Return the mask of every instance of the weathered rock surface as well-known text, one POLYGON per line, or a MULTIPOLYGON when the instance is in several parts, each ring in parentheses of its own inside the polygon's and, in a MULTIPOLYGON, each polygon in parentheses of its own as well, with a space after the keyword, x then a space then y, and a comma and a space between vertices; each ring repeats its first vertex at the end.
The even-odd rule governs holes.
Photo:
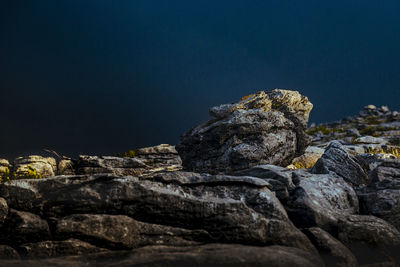
POLYGON ((14 172, 19 176, 24 176, 24 174, 29 172, 29 168, 36 170, 38 174, 42 177, 50 177, 54 176, 57 169, 57 164, 55 159, 51 157, 33 156, 29 156, 25 157, 20 157, 15 159, 14 162, 14 172))
POLYGON ((364 214, 372 214, 389 222, 393 225, 400 231, 400 159, 381 159, 378 166, 371 171, 371 180, 367 186, 357 191, 358 195, 360 199, 361 209, 364 214))
POLYGON ((323 266, 322 260, 316 255, 296 248, 279 246, 269 246, 265 247, 223 244, 208 244, 200 246, 173 247, 163 246, 149 246, 131 251, 124 251, 109 253, 98 253, 90 255, 66 257, 38 260, 14 261, 10 260, 0 262, 0 266, 27 266, 31 267, 36 266, 46 267, 61 266, 119 266, 123 267, 132 266, 255 266, 312 267, 323 266))
POLYGON ((113 174, 117 176, 139 175, 143 173, 148 166, 140 160, 135 158, 124 158, 120 157, 108 156, 91 156, 81 155, 78 160, 76 164, 76 170, 77 174, 86 174, 90 175, 93 174, 106 173, 113 174))
POLYGON ((305 228, 317 226, 331 233, 337 226, 338 219, 344 216, 358 213, 359 209, 359 205, 357 196, 353 188, 340 177, 333 174, 313 174, 303 171, 298 171, 293 173, 293 177, 296 187, 287 204, 287 210, 292 221, 299 227, 305 228))
MULTIPOLYGON (((13 260, 12 259, 16 260, 20 259, 20 257, 17 251, 13 248, 9 246, 5 245, 0 245, 0 260, 13 260)), ((0 262, 1 265, 1 261, 0 262)))
POLYGON ((67 256, 74 255, 85 255, 93 253, 105 252, 109 252, 109 250, 102 248, 97 247, 89 243, 76 239, 67 239, 69 240, 55 241, 44 241, 35 243, 31 243, 25 244, 19 247, 21 253, 25 258, 36 259, 34 258, 41 259, 46 258, 67 256))
POLYGON ((182 164, 181 158, 180 157, 174 146, 166 144, 161 144, 156 146, 141 148, 136 150, 136 154, 135 158, 140 159, 144 163, 149 166, 155 169, 158 168, 162 168, 174 166, 180 168, 182 164))
POLYGON ((356 158, 348 153, 345 149, 340 143, 336 141, 332 141, 320 159, 316 163, 312 170, 313 173, 321 174, 325 174, 334 173, 343 178, 347 182, 353 185, 362 185, 368 183, 368 175, 365 170, 361 167, 356 158))
POLYGON ((250 176, 260 178, 266 181, 272 185, 271 190, 275 192, 277 197, 282 203, 286 203, 289 198, 289 191, 294 190, 295 186, 292 181, 292 171, 282 167, 271 165, 258 165, 260 166, 255 166, 249 169, 244 170, 240 171, 234 173, 234 175, 243 176, 250 176))
POLYGON ((139 222, 127 216, 123 215, 89 214, 77 214, 61 218, 56 223, 54 233, 55 237, 61 239, 71 237, 78 238, 82 240, 86 240, 99 246, 107 247, 113 249, 124 248, 126 249, 149 245, 172 245, 177 246, 198 244, 193 240, 205 241, 211 239, 206 231, 198 230, 189 230, 161 225, 139 222))
POLYGON ((182 159, 184 169, 200 172, 216 173, 221 172, 231 172, 262 164, 271 164, 285 166, 291 163, 292 159, 302 154, 311 140, 305 132, 309 115, 312 105, 307 98, 294 91, 276 89, 269 92, 262 91, 243 99, 236 104, 219 106, 211 109, 210 114, 216 118, 197 126, 181 137, 181 142, 176 147, 182 159))
POLYGON ((338 228, 338 239, 344 243, 354 254, 357 258, 360 264, 369 264, 383 262, 392 262, 395 267, 400 261, 400 257, 399 253, 400 249, 400 233, 390 224, 383 220, 373 216, 352 215, 339 219, 338 228))
POLYGON ((77 174, 86 174, 88 175, 104 173, 109 173, 118 176, 126 176, 131 175, 138 176, 162 170, 173 171, 181 169, 181 160, 174 146, 162 144, 161 145, 134 150, 134 157, 95 156, 91 156, 81 155, 74 166, 75 172, 77 174))
POLYGON ((86 213, 101 213, 126 215, 143 222, 170 226, 193 230, 202 230, 208 233, 212 242, 220 242, 258 244, 274 244, 292 246, 314 251, 313 247, 309 241, 290 221, 283 206, 269 189, 271 185, 264 180, 252 177, 225 176, 219 175, 215 176, 181 172, 165 172, 140 179, 136 177, 116 177, 111 175, 58 177, 42 180, 13 181, 0 185, 0 194, 7 200, 10 207, 25 210, 33 211, 45 218, 56 217, 63 217, 69 214, 86 213), (23 195, 23 200, 14 196, 23 195))
POLYGON ((304 229, 303 231, 309 238, 314 245, 318 250, 324 262, 327 267, 332 266, 347 266, 349 267, 354 266, 358 266, 357 260, 350 250, 339 241, 329 234, 320 228, 316 227, 304 229))
POLYGON ((42 219, 37 215, 27 212, 10 209, 9 214, 2 228, 1 227, 0 241, 4 244, 20 245, 21 244, 31 242, 36 242, 50 239, 50 232, 49 227, 46 221, 42 219))

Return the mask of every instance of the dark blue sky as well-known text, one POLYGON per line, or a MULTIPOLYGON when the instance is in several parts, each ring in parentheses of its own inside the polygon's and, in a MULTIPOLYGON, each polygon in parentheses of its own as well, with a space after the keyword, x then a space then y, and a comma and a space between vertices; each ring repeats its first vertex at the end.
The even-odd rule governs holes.
POLYGON ((79 154, 113 154, 133 148, 164 143, 176 143, 180 135, 199 122, 207 119, 209 106, 238 100, 241 96, 264 89, 285 88, 298 90, 309 97, 314 104, 311 121, 319 122, 335 120, 356 113, 366 104, 387 105, 393 109, 400 109, 400 1, 372 1, 264 1, 172 1, 69 0, 27 1, 9 0, 0 3, 0 81, 1 103, 0 158, 35 153, 46 147, 71 156, 79 154))

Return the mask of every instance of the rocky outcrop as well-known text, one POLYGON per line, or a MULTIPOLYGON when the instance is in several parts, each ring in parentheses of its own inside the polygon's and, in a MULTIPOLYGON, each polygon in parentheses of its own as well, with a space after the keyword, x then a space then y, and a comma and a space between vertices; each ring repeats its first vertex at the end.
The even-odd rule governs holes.
MULTIPOLYGON (((274 244, 300 248, 315 253, 315 249, 305 235, 294 226, 289 219, 283 206, 270 190, 271 184, 262 179, 246 176, 213 175, 184 172, 162 172, 140 178, 131 176, 118 177, 111 175, 79 176, 63 176, 40 180, 13 181, 0 185, 0 195, 6 199, 9 206, 19 214, 26 214, 35 219, 34 225, 46 225, 40 222, 44 219, 49 222, 53 237, 59 240, 72 237, 104 248, 113 249, 131 248, 149 244, 195 244, 199 242, 215 242, 269 245, 274 244)), ((36 234, 36 242, 47 240, 36 234)), ((44 227, 33 230, 44 234, 44 227)), ((29 239, 17 243, 33 243, 29 239)))
POLYGON ((302 154, 311 140, 305 132, 309 115, 312 105, 307 98, 294 91, 277 89, 269 92, 262 91, 244 98, 239 103, 223 105, 211 109, 210 114, 215 118, 205 123, 198 125, 181 137, 181 141, 176 147, 182 159, 184 169, 192 171, 214 173, 223 172, 227 173, 262 164, 271 164, 285 166, 291 163, 292 159, 302 154))
POLYGON ((312 170, 313 173, 320 174, 326 174, 333 173, 341 177, 347 182, 351 184, 356 186, 366 184, 368 181, 368 175, 364 169, 360 165, 356 158, 348 153, 344 147, 340 143, 336 141, 332 141, 329 145, 325 152, 322 156, 316 163, 312 170))

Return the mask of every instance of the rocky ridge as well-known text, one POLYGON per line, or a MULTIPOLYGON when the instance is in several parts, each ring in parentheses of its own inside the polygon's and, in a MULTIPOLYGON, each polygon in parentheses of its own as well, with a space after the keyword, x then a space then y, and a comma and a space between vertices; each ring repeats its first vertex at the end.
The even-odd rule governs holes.
POLYGON ((368 106, 358 116, 333 123, 306 128, 311 103, 297 92, 279 89, 269 92, 260 92, 235 103, 212 108, 210 112, 214 119, 193 129, 183 136, 177 152, 173 146, 163 145, 130 151, 129 157, 115 156, 81 156, 77 159, 30 156, 10 162, 0 159, 0 171, 3 181, 0 186, 0 266, 66 266, 130 266, 134 265, 179 266, 360 266, 365 265, 398 266, 400 246, 400 159, 396 159, 395 147, 397 113, 384 108, 379 109, 368 106), (362 136, 371 127, 375 127, 370 136, 362 136), (390 131, 381 124, 391 124, 390 131), (207 160, 207 150, 213 160, 207 160), (262 152, 252 150, 260 146, 262 152), (240 150, 241 144, 249 149, 240 150))

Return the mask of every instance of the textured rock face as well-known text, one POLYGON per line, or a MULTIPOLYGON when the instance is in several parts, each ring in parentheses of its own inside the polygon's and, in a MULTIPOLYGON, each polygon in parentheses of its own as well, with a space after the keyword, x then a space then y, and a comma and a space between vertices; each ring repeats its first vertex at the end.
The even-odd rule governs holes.
POLYGON ((234 175, 243 176, 249 176, 261 178, 271 184, 271 190, 274 191, 277 197, 282 203, 286 203, 289 198, 290 191, 294 190, 295 186, 292 181, 292 171, 282 167, 271 165, 258 165, 260 166, 255 166, 249 169, 240 171, 234 173, 234 175))
POLYGON ((0 241, 10 243, 14 245, 19 245, 24 243, 31 242, 46 240, 50 239, 50 232, 49 228, 48 223, 37 215, 27 212, 19 211, 11 209, 10 210, 9 214, 2 228, 2 233, 0 237, 0 241))
POLYGON ((73 215, 85 213, 87 214, 100 213, 124 215, 144 223, 155 224, 178 228, 188 229, 193 232, 183 232, 178 229, 168 231, 176 234, 176 242, 184 240, 203 242, 221 242, 253 244, 273 244, 297 247, 311 251, 316 251, 309 241, 290 221, 281 203, 269 189, 272 185, 261 179, 244 176, 205 175, 183 172, 166 172, 140 178, 134 177, 118 177, 109 175, 87 176, 64 176, 43 180, 13 181, 0 185, 0 193, 7 201, 10 207, 23 211, 28 210, 46 218, 60 218, 53 227, 53 235, 58 236, 69 233, 77 238, 84 236, 86 241, 102 240, 108 244, 123 242, 115 246, 136 246, 137 239, 124 241, 117 229, 128 229, 133 237, 136 230, 127 228, 127 224, 136 225, 126 217, 113 217, 73 215), (88 230, 90 225, 95 225, 94 229, 105 229, 104 232, 92 232, 88 230), (190 239, 183 236, 194 236, 190 239), (125 219, 130 221, 124 224, 125 219), (25 198, 14 197, 18 195, 25 198))
POLYGON ((353 185, 362 185, 368 183, 368 175, 364 169, 360 165, 356 158, 347 152, 343 145, 336 141, 332 141, 329 145, 325 152, 322 156, 316 163, 312 170, 313 173, 322 174, 328 174, 331 172, 343 178, 347 182, 353 185))
POLYGON ((294 172, 294 180, 296 187, 287 204, 287 210, 291 219, 297 226, 304 227, 312 227, 317 226, 331 233, 337 226, 338 219, 344 216, 358 213, 359 207, 358 199, 356 194, 352 187, 348 184, 340 177, 328 174, 322 175, 311 174, 303 171, 294 172))
POLYGON ((19 175, 23 176, 23 174, 28 172, 30 170, 27 168, 31 168, 37 171, 38 174, 42 177, 50 177, 54 176, 57 169, 57 165, 55 159, 51 157, 47 157, 47 158, 40 156, 29 156, 27 157, 20 157, 15 159, 14 162, 14 170, 17 175, 19 175))
POLYGON ((124 176, 131 175, 138 176, 151 173, 156 171, 165 170, 171 171, 181 169, 181 160, 174 146, 162 144, 157 146, 142 148, 134 151, 135 156, 133 157, 95 156, 91 156, 81 155, 74 166, 75 171, 74 172, 78 174, 87 174, 89 175, 103 173, 108 173, 119 176, 124 176))
POLYGON ((320 228, 316 227, 304 229, 304 232, 309 238, 318 250, 324 262, 327 267, 332 266, 346 266, 350 267, 354 266, 358 266, 357 260, 350 250, 339 241, 329 234, 320 228))
POLYGON ((371 179, 367 187, 365 187, 357 191, 360 201, 362 211, 366 214, 372 214, 389 222, 393 225, 400 231, 400 159, 384 159, 379 161, 379 166, 373 169, 371 173, 371 179))
POLYGON ((182 159, 184 168, 188 170, 211 173, 226 172, 231 172, 262 164, 271 164, 283 166, 289 165, 293 158, 302 154, 311 140, 305 132, 309 115, 312 105, 307 98, 294 91, 276 89, 269 92, 262 91, 244 98, 239 103, 223 105, 211 109, 210 114, 216 118, 194 128, 181 137, 181 143, 176 147, 182 159))

